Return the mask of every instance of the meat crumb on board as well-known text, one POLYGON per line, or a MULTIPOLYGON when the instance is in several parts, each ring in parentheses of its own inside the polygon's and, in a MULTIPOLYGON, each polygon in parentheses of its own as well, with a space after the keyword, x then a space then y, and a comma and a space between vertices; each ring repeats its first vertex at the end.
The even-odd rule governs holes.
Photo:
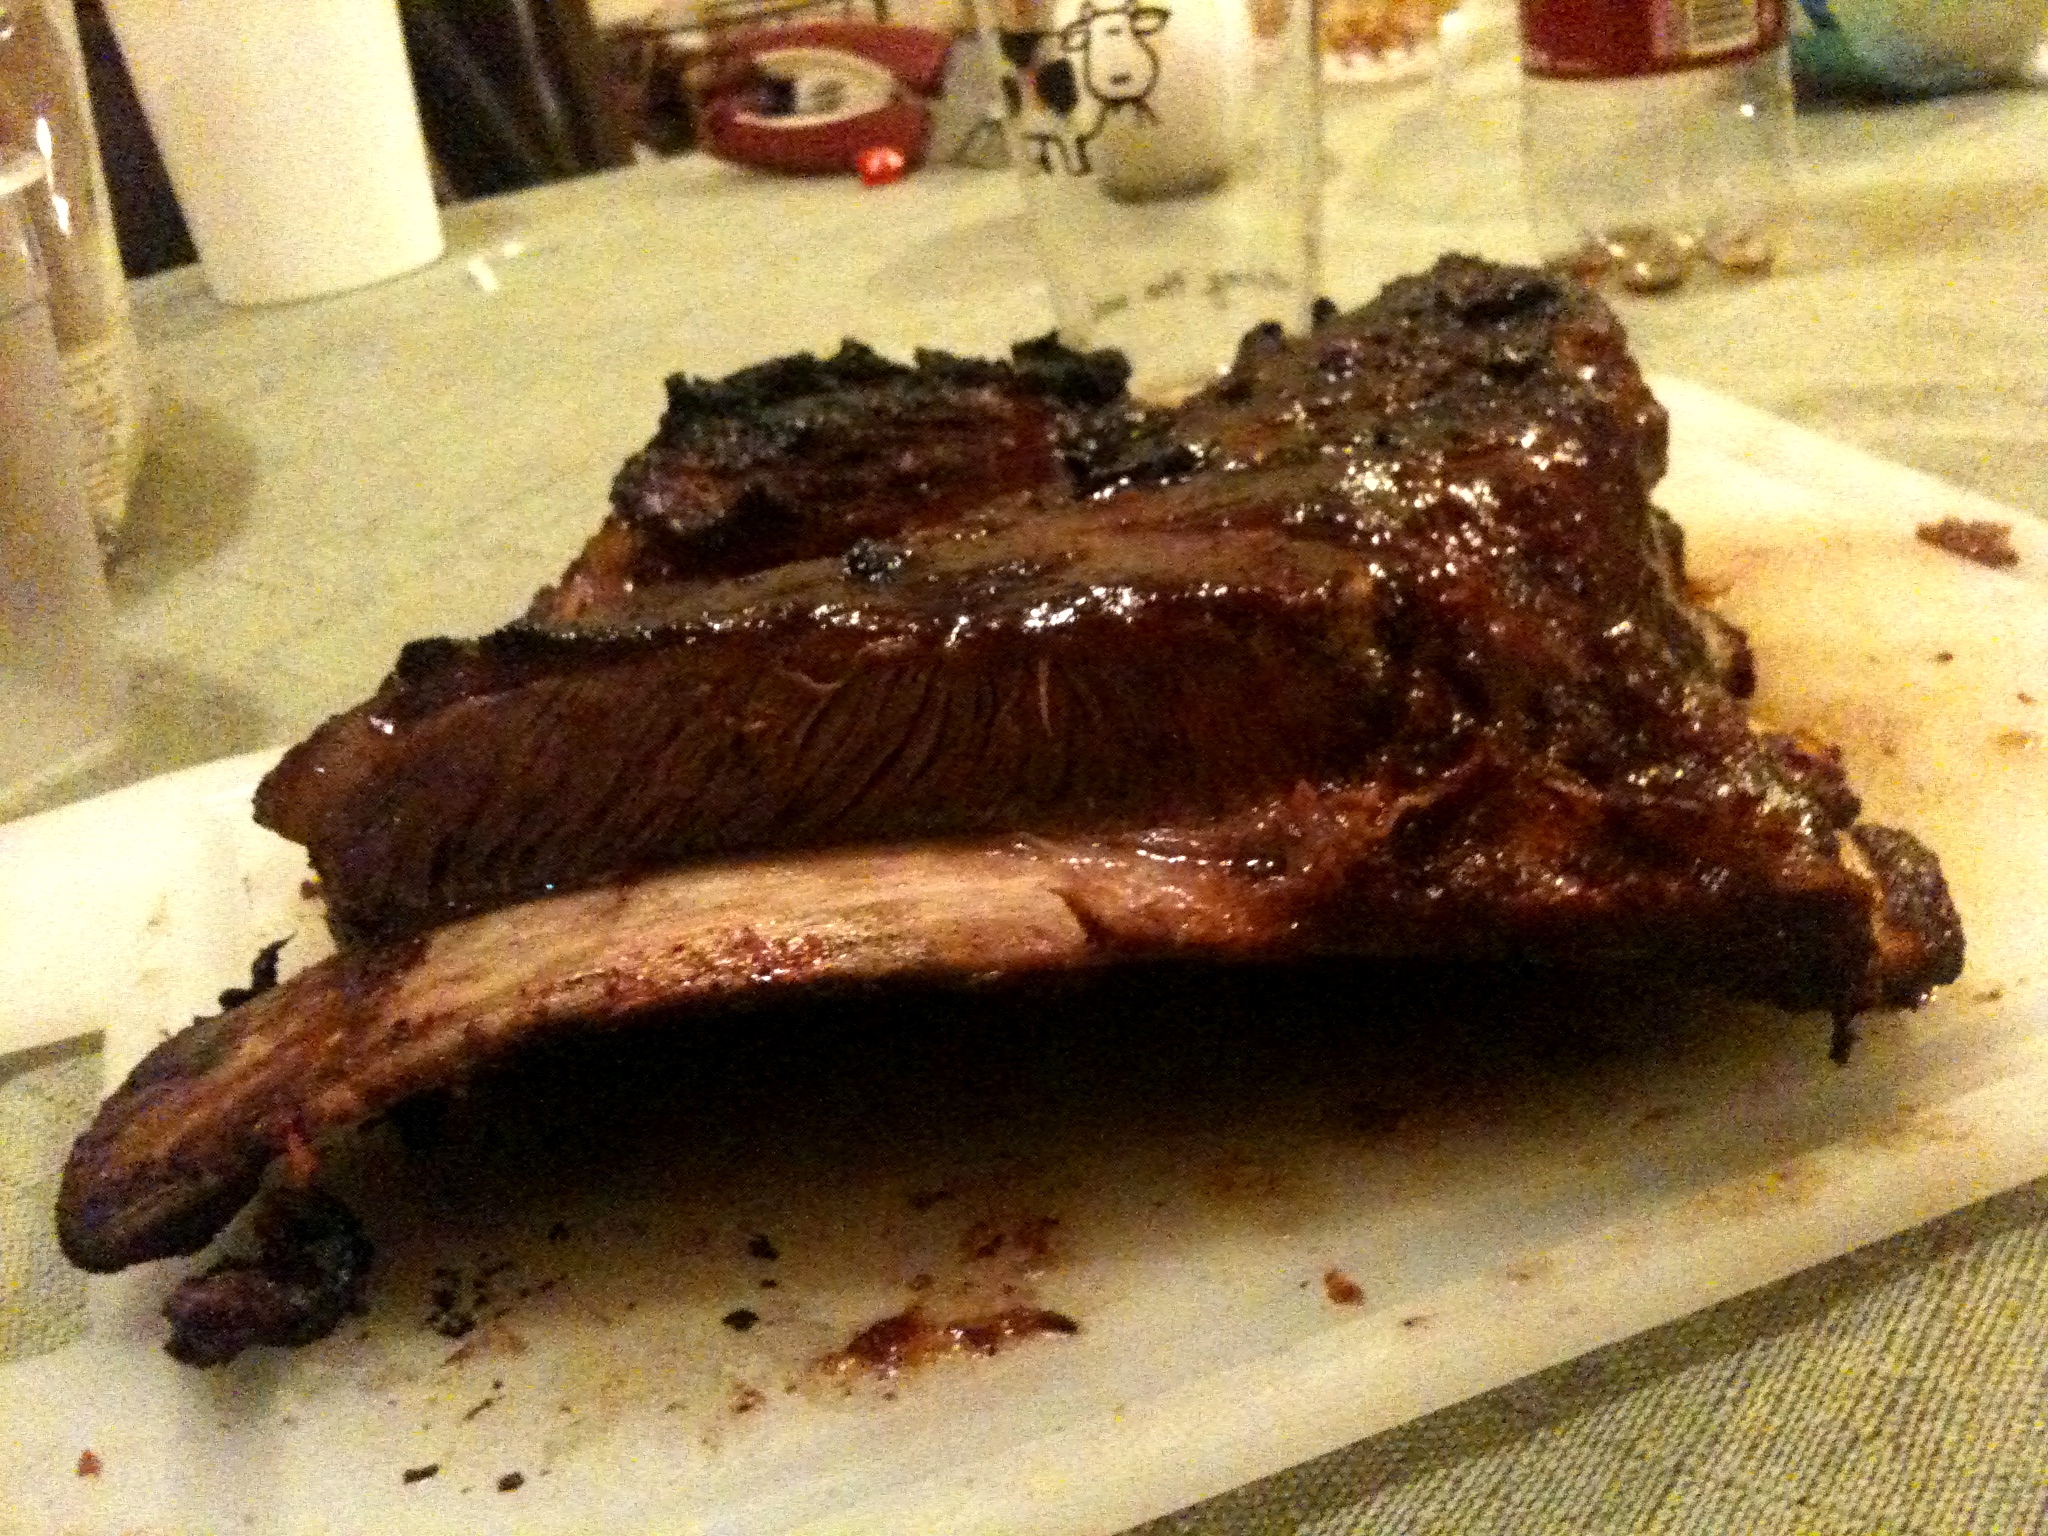
POLYGON ((103 1469, 101 1458, 92 1450, 88 1448, 81 1452, 76 1464, 76 1475, 80 1477, 97 1477, 103 1469))
POLYGON ((404 1469, 401 1474, 402 1484, 409 1486, 435 1477, 440 1471, 440 1463, 430 1463, 422 1466, 404 1469))
POLYGON ((889 1379, 945 1355, 992 1355, 1023 1339, 1044 1334, 1074 1335, 1081 1326, 1067 1315, 1044 1308, 1017 1306, 985 1316, 943 1323, 930 1321, 917 1306, 881 1320, 861 1331, 844 1347, 817 1362, 822 1374, 844 1378, 865 1373, 889 1379))
POLYGON ((2020 557, 2010 543, 2010 524, 2000 522, 1950 517, 1916 527, 1916 537, 1922 542, 1989 568, 2007 568, 2017 565, 2020 557))
POLYGON ((1361 1306, 1365 1299, 1363 1290, 1343 1271, 1333 1268, 1326 1271, 1323 1277, 1323 1287, 1328 1300, 1337 1305, 1350 1306, 1361 1306))
POLYGON ((496 1485, 498 1491, 502 1493, 513 1492, 522 1487, 525 1481, 523 1474, 517 1471, 513 1471, 505 1474, 498 1479, 496 1485))

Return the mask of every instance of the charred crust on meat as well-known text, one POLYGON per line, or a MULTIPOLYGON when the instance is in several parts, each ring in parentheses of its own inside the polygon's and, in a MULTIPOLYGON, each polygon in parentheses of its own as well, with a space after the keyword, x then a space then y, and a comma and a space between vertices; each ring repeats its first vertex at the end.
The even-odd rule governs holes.
POLYGON ((1880 825, 1858 824, 1847 833, 1870 867, 1881 896, 1875 932, 1882 965, 1874 969, 1873 988, 1855 1000, 1860 1007, 1903 1007, 1919 1005, 1935 987, 1952 983, 1961 975, 1965 956, 1965 940, 1960 918, 1934 853, 1908 832, 1880 825))
POLYGON ((1124 399, 1131 371, 1127 357, 1112 348, 1080 352, 1061 344, 1056 333, 1050 333, 1013 345, 1011 363, 1016 372, 1054 398, 1077 407, 1112 407, 1124 399))
POLYGON ((863 343, 848 338, 830 358, 800 353, 747 367, 714 381, 677 373, 666 380, 667 406, 656 442, 681 440, 706 422, 736 421, 747 430, 755 430, 779 408, 851 395, 871 404, 863 392, 882 386, 947 389, 1018 383, 1049 398, 1077 405, 1104 405, 1122 396, 1130 374, 1129 362, 1115 350, 1076 351, 1050 333, 1014 345, 1009 363, 963 357, 932 349, 917 350, 913 366, 894 362, 863 343))
POLYGON ((842 559, 849 579, 866 582, 884 582, 900 576, 910 559, 910 552, 902 546, 872 539, 862 539, 855 542, 842 559))
POLYGON ((218 1006, 223 1010, 232 1009, 275 987, 278 983, 280 953, 289 941, 289 936, 272 941, 261 948, 251 964, 250 981, 246 986, 226 988, 218 994, 218 1006))
POLYGON ((1461 320, 1482 325, 1527 318, 1553 308, 1565 295, 1559 279, 1546 272, 1523 270, 1504 275, 1467 268, 1442 287, 1439 302, 1461 320))
POLYGON ((1117 352, 1076 352, 1049 336, 1018 344, 1006 363, 920 350, 912 365, 899 364, 852 340, 828 359, 802 354, 747 368, 717 381, 677 376, 668 381, 669 406, 655 439, 623 467, 613 485, 614 523, 536 608, 545 615, 574 604, 579 583, 660 580, 684 574, 735 575, 793 560, 839 554, 855 537, 885 538, 900 528, 936 520, 997 484, 1022 489, 1059 482, 1065 461, 1084 461, 1120 436, 1122 418, 1143 413, 1124 395, 1129 366, 1117 352))
POLYGON ((358 1308, 374 1252, 359 1222, 343 1204, 324 1192, 281 1189, 266 1194, 250 1223, 257 1250, 251 1257, 225 1259, 177 1286, 163 1308, 172 1330, 165 1350, 182 1363, 198 1366, 222 1365, 252 1346, 298 1347, 329 1335, 347 1313, 358 1308))
POLYGON ((1255 364, 1260 358, 1279 355, 1289 344, 1284 328, 1279 322, 1266 321, 1253 326, 1241 339, 1237 349, 1234 370, 1240 370, 1255 364))

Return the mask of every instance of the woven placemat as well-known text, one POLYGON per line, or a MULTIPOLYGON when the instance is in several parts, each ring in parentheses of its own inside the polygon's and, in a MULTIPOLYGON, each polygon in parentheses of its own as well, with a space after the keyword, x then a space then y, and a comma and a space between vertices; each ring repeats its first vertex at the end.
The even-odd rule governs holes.
POLYGON ((1690 1536, 1903 1536, 2048 1532, 2048 1181, 2039 1182, 1139 1528, 1132 1536, 1380 1536, 1384 1533, 1686 1533, 1690 1536))
POLYGON ((52 1220, 60 1165, 57 1154, 87 1125, 100 1093, 102 1070, 95 1038, 61 1044, 0 1059, 0 1365, 45 1352, 78 1338, 86 1327, 86 1280, 63 1260, 56 1246, 52 1220))

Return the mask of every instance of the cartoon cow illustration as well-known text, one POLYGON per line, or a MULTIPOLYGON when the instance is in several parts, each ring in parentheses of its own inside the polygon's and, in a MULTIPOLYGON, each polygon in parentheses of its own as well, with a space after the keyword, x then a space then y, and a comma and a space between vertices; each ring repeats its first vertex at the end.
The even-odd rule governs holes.
POLYGON ((1024 111, 1026 92, 1062 121, 1062 131, 1031 130, 1021 135, 1038 168, 1045 173, 1057 168, 1078 176, 1092 173, 1089 146, 1113 115, 1122 111, 1150 123, 1158 120, 1147 99, 1158 82, 1161 61, 1148 39, 1167 24, 1170 9, 1140 0, 1082 0, 1078 14, 1055 34, 1062 56, 1040 64, 1036 60, 1046 33, 1005 30, 998 38, 1000 53, 1023 78, 1004 77, 1005 110, 1014 118, 1024 111))

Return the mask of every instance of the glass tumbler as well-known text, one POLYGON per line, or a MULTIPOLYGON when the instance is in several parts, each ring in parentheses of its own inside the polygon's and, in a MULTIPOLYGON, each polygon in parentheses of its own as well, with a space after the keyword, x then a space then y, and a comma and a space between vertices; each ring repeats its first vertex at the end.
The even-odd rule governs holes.
POLYGON ((114 645, 111 607, 86 497, 77 437, 63 388, 44 279, 32 237, 25 195, 38 190, 45 167, 36 155, 0 153, 0 818, 12 813, 61 776, 89 765, 117 744, 123 717, 123 678, 114 645))
POLYGON ((1117 346, 1131 357, 1138 392, 1166 398, 1201 385, 1227 365, 1243 332, 1264 320, 1304 329, 1316 293, 1319 238, 1320 77, 1312 0, 975 0, 980 31, 993 54, 1013 163, 1018 167, 1061 338, 1072 346, 1117 346))

